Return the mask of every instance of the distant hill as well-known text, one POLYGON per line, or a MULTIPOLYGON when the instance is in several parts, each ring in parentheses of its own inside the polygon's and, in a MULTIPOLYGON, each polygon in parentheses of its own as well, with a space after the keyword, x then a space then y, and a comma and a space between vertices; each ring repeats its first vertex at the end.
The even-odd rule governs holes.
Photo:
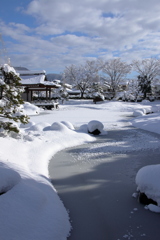
POLYGON ((15 67, 13 68, 17 71, 28 71, 30 70, 24 67, 15 67))
POLYGON ((56 79, 59 80, 63 79, 62 78, 62 75, 61 74, 51 73, 50 74, 46 74, 46 77, 48 81, 52 81, 56 79))

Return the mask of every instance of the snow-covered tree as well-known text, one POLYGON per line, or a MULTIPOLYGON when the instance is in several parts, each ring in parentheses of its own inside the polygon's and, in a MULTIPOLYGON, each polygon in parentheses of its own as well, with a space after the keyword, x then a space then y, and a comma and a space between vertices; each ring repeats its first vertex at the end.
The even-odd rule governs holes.
POLYGON ((92 83, 98 80, 98 72, 100 68, 98 61, 85 61, 87 62, 83 65, 78 66, 74 65, 71 65, 65 68, 63 75, 63 79, 67 82, 71 84, 79 90, 80 90, 81 94, 81 98, 83 98, 85 91, 86 91, 90 88, 92 83))
POLYGON ((128 90, 129 91, 125 92, 124 96, 125 100, 132 100, 137 101, 139 94, 141 94, 141 93, 138 80, 137 78, 133 79, 130 79, 129 82, 128 86, 128 90))
POLYGON ((105 80, 105 85, 106 83, 109 87, 110 85, 110 91, 114 92, 113 93, 113 97, 115 96, 117 91, 118 91, 120 83, 124 80, 127 75, 128 74, 130 73, 132 68, 131 64, 129 64, 125 62, 121 61, 121 59, 119 58, 114 58, 101 63, 102 65, 102 70, 105 74, 106 75, 105 80))
POLYGON ((98 92, 103 94, 103 88, 102 84, 98 81, 99 82, 94 82, 91 87, 93 88, 91 89, 93 93, 94 92, 98 92))
POLYGON ((52 98, 61 100, 63 105, 64 101, 69 99, 69 95, 68 92, 72 87, 72 85, 66 83, 60 80, 54 79, 56 80, 51 81, 55 84, 56 84, 57 88, 53 88, 52 91, 52 98))
POLYGON ((151 93, 151 87, 154 82, 155 81, 157 76, 160 75, 160 61, 159 59, 151 58, 150 59, 138 60, 133 61, 133 67, 135 71, 140 75, 138 75, 138 79, 139 85, 141 90, 144 95, 144 98, 146 98, 146 94, 149 93, 151 93))
POLYGON ((0 80, 0 117, 4 119, 4 122, 2 119, 0 122, 0 129, 1 131, 5 130, 7 132, 13 131, 18 133, 19 131, 17 127, 14 123, 15 122, 20 122, 25 124, 28 123, 28 116, 21 113, 20 109, 20 105, 24 103, 21 96, 23 91, 23 89, 21 85, 21 80, 19 76, 17 74, 14 68, 10 67, 8 64, 4 64, 0 69, 1 73, 2 73, 2 77, 0 80))
POLYGON ((59 98, 62 102, 63 105, 64 101, 69 99, 68 89, 69 90, 73 87, 71 85, 61 82, 61 87, 59 89, 59 98))

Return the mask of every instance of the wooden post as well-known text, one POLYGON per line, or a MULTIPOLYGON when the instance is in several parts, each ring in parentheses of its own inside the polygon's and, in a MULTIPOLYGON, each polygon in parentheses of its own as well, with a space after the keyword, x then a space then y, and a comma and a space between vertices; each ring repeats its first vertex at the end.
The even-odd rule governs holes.
POLYGON ((49 100, 51 100, 51 88, 49 88, 49 100))
POLYGON ((27 101, 29 101, 29 91, 27 86, 26 90, 27 96, 27 101))
POLYGON ((46 89, 46 100, 48 100, 48 95, 47 86, 46 89))

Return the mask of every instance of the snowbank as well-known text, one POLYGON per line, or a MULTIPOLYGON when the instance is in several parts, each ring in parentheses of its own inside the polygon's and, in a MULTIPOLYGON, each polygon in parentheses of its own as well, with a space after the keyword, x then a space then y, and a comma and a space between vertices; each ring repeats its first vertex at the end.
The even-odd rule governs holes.
POLYGON ((160 127, 159 129, 160 122, 160 113, 159 115, 160 109, 160 105, 159 101, 152 102, 144 101, 143 100, 142 104, 137 105, 137 108, 134 109, 132 115, 133 117, 137 117, 135 118, 134 118, 129 122, 131 122, 133 126, 146 130, 160 134, 160 127))
MULTIPOLYGON (((20 124, 21 133, 18 138, 5 137, 0 139, 1 150, 0 151, 0 203, 1 207, 0 224, 1 238, 4 240, 16 239, 17 240, 45 240, 62 240, 66 239, 70 232, 71 227, 68 214, 63 204, 59 198, 54 188, 50 182, 48 172, 48 165, 49 161, 54 154, 64 148, 70 147, 94 140, 94 138, 84 133, 78 133, 73 130, 73 125, 68 122, 53 122, 52 124, 44 122, 35 123, 31 121, 28 125, 20 124)), ((30 114, 33 111, 29 110, 30 114)))
POLYGON ((35 115, 39 114, 44 111, 43 109, 36 106, 35 105, 28 102, 26 102, 21 106, 20 110, 23 111, 23 114, 31 115, 35 115))
POLYGON ((146 130, 160 134, 160 114, 158 113, 153 113, 155 114, 143 115, 142 117, 138 117, 134 119, 131 120, 132 125, 135 127, 146 130))

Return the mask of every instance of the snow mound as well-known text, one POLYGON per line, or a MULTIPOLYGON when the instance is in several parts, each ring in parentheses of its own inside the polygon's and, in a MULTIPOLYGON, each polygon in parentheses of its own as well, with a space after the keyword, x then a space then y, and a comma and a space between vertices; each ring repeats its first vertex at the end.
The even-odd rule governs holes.
POLYGON ((63 124, 67 127, 72 130, 75 130, 74 126, 72 125, 73 124, 67 121, 61 121, 62 125, 63 124))
POLYGON ((31 115, 36 115, 38 114, 43 110, 38 107, 28 102, 25 102, 23 105, 22 111, 23 109, 24 114, 31 115))
POLYGON ((78 132, 88 133, 88 128, 87 124, 84 124, 80 126, 78 132))
POLYGON ((156 113, 160 111, 160 107, 158 106, 152 106, 151 109, 152 113, 156 113))
POLYGON ((145 99, 144 101, 143 99, 141 103, 144 104, 150 104, 150 101, 145 99))
POLYGON ((149 204, 149 205, 145 207, 147 209, 151 211, 156 213, 160 213, 160 207, 153 204, 149 204))
POLYGON ((51 128, 51 130, 62 131, 62 132, 68 130, 68 127, 62 123, 58 122, 54 122, 51 126, 50 130, 51 128))
POLYGON ((20 182, 21 178, 20 174, 14 170, 4 165, 3 165, 1 166, 0 167, 0 195, 7 192, 7 191, 11 189, 20 182))
POLYGON ((160 183, 159 185, 160 179, 160 164, 156 165, 152 165, 146 166, 140 169, 137 174, 136 177, 137 190, 141 192, 141 193, 145 193, 148 198, 153 200, 157 202, 157 203, 160 208, 160 183))
POLYGON ((137 110, 133 111, 133 114, 131 114, 135 117, 142 116, 144 116, 146 112, 145 109, 140 109, 142 110, 137 110))
POLYGON ((147 107, 144 106, 143 108, 137 109, 134 111, 133 112, 133 116, 137 117, 138 116, 143 116, 147 114, 156 113, 160 111, 160 110, 159 106, 145 106, 147 107))
POLYGON ((43 129, 49 126, 50 126, 50 124, 45 122, 41 122, 33 125, 29 128, 27 129, 30 131, 43 131, 43 129))
POLYGON ((20 126, 20 128, 29 128, 33 126, 34 124, 35 126, 35 122, 31 122, 33 121, 30 122, 26 124, 21 123, 20 126))
POLYGON ((101 122, 96 120, 93 120, 89 122, 88 125, 88 131, 91 133, 95 132, 97 130, 101 133, 103 130, 104 126, 101 122))

